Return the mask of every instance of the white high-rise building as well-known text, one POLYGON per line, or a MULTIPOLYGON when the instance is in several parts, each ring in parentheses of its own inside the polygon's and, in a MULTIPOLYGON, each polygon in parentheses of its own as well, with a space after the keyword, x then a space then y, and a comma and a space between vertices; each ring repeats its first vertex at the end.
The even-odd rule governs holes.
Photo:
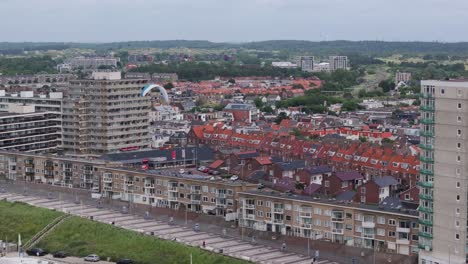
POLYGON ((437 81, 421 81, 421 141, 420 145, 421 149, 420 181, 418 183, 420 189, 419 222, 419 246, 420 250, 419 264, 461 264, 467 261, 467 228, 468 158, 468 80, 459 80, 437 81))
POLYGON ((299 56, 297 60, 297 64, 300 66, 302 71, 311 72, 315 71, 314 70, 314 56, 299 56))
POLYGON ((329 56, 330 70, 330 71, 334 71, 340 69, 347 70, 348 68, 348 60, 347 56, 329 56))

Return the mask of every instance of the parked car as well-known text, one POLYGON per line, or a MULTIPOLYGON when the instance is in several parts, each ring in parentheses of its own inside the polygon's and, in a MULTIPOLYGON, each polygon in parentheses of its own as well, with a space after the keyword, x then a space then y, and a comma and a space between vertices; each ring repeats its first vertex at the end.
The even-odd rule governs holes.
POLYGON ((62 251, 57 251, 59 252, 55 252, 53 255, 54 258, 66 258, 67 256, 66 252, 62 251))
POLYGON ((98 255, 92 254, 93 255, 89 255, 84 258, 84 261, 91 262, 98 262, 100 261, 100 257, 98 255))
POLYGON ((230 177, 230 180, 235 181, 239 179, 240 178, 236 175, 234 175, 230 177))
POLYGON ((201 166, 196 170, 201 171, 203 171, 207 168, 205 166, 201 166))
POLYGON ((206 168, 202 170, 202 172, 207 173, 211 170, 208 168, 206 168))
POLYGON ((183 169, 179 169, 179 173, 182 174, 186 173, 185 172, 185 170, 183 169))
POLYGON ((115 264, 133 264, 134 262, 132 260, 128 259, 122 259, 116 262, 118 263, 115 264))
POLYGON ((215 170, 214 171, 213 170, 211 174, 214 175, 220 175, 220 172, 215 170))
POLYGON ((47 252, 40 248, 33 248, 31 249, 26 251, 27 254, 31 256, 43 256, 47 255, 47 252))

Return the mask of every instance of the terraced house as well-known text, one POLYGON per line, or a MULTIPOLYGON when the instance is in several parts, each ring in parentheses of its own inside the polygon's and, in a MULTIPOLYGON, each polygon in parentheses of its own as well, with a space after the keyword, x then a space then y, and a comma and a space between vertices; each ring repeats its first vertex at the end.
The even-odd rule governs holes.
POLYGON ((373 206, 353 204, 348 201, 321 198, 315 198, 308 196, 292 195, 266 190, 255 190, 239 193, 240 201, 239 222, 242 227, 273 235, 278 234, 308 238, 314 240, 324 240, 337 243, 366 248, 372 248, 378 251, 391 252, 407 255, 416 254, 418 250, 418 212, 413 208, 407 207, 396 199, 388 198, 379 206, 373 206))

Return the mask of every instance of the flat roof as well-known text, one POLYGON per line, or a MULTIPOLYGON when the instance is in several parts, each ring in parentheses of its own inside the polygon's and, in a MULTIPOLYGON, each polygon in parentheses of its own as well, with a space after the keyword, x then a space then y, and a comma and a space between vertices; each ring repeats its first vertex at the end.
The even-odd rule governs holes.
POLYGON ((326 198, 313 197, 294 194, 281 193, 276 191, 271 191, 253 190, 251 191, 238 192, 239 194, 254 195, 288 200, 292 200, 304 202, 309 202, 317 204, 330 205, 343 208, 350 208, 363 210, 368 211, 384 213, 403 216, 407 217, 418 218, 419 214, 416 210, 400 207, 402 208, 391 208, 377 205, 359 204, 345 202, 334 199, 326 198))

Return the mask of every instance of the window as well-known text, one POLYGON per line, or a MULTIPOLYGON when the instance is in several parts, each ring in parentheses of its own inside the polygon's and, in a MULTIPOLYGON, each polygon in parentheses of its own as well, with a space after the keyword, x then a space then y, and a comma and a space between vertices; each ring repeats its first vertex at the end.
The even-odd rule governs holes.
POLYGON ((271 202, 270 201, 266 201, 266 205, 265 203, 266 207, 271 207, 271 202))
POLYGON ((462 121, 462 117, 461 116, 457 116, 457 122, 461 122, 462 121))
POLYGON ((455 239, 458 240, 460 239, 460 235, 458 234, 459 233, 455 234, 455 239))
POLYGON ((271 212, 267 212, 266 215, 267 218, 271 218, 271 212))
POLYGON ((321 220, 319 219, 315 219, 315 221, 314 225, 317 226, 321 226, 321 220))
POLYGON ((460 188, 461 184, 460 186, 460 182, 456 182, 456 187, 459 188, 460 188))
POLYGON ((445 89, 442 88, 440 91, 441 94, 445 94, 445 89))
POLYGON ((355 228, 356 232, 361 233, 362 231, 362 226, 356 226, 355 228))
POLYGON ((325 210, 324 213, 325 216, 331 216, 331 210, 325 210))
POLYGON ((389 231, 388 234, 389 237, 395 237, 395 231, 389 231))
POLYGON ((461 129, 457 129, 457 135, 460 136, 461 136, 461 129))
POLYGON ((382 229, 378 228, 377 231, 377 235, 380 236, 385 236, 385 229, 382 229))
POLYGON ((261 200, 257 200, 257 206, 263 206, 263 201, 261 200))
POLYGON ((314 214, 321 215, 322 214, 321 209, 322 208, 314 208, 314 214))
POLYGON ((330 227, 330 222, 328 221, 324 221, 324 227, 330 227))
POLYGON ((286 214, 286 219, 287 221, 291 221, 291 216, 287 215, 286 214))
POLYGON ((346 219, 352 219, 352 213, 346 213, 346 219))
POLYGON ((460 208, 456 208, 456 214, 460 214, 460 208))
POLYGON ((210 200, 211 203, 216 203, 216 198, 213 198, 213 196, 210 200))
POLYGON ((362 221, 363 216, 360 214, 356 214, 355 216, 355 220, 360 221, 362 221))
POLYGON ((461 147, 461 143, 457 143, 457 148, 460 149, 461 147))
POLYGON ((418 241, 418 235, 413 234, 411 237, 412 240, 414 241, 418 241))
POLYGON ((350 224, 346 224, 345 228, 347 229, 345 230, 352 230, 352 225, 350 224))
POLYGON ((462 94, 462 93, 461 89, 459 89, 458 88, 457 93, 460 97, 462 94))
POLYGON ((460 222, 458 221, 459 220, 455 221, 455 226, 458 227, 460 226, 460 222))
POLYGON ((208 197, 207 196, 203 196, 203 198, 202 196, 203 202, 208 202, 208 197))
POLYGON ((388 221, 388 225, 395 226, 396 224, 396 223, 395 219, 389 219, 388 221))
POLYGON ((405 198, 403 199, 407 200, 410 200, 410 194, 405 194, 405 198))
POLYGON ((291 210, 292 209, 292 205, 290 204, 285 204, 285 210, 291 210))
POLYGON ((385 217, 379 216, 377 219, 378 224, 385 224, 385 217))
POLYGON ((327 179, 325 182, 325 187, 330 187, 330 183, 327 179))
POLYGON ((460 175, 461 171, 460 168, 456 168, 456 174, 459 175, 460 175))
POLYGON ((361 194, 366 194, 366 187, 361 187, 361 194))
POLYGON ((262 217, 263 217, 263 211, 256 211, 257 215, 257 216, 262 217))
POLYGON ((343 181, 341 185, 342 188, 344 188, 348 187, 348 182, 347 181, 343 181))
POLYGON ((456 199, 457 202, 460 201, 460 195, 458 195, 457 194, 456 199))

